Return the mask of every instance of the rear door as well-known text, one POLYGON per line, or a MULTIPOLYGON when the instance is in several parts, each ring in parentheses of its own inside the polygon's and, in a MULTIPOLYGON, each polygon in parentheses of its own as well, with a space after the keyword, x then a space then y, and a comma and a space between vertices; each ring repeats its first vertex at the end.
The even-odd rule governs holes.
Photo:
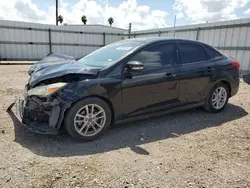
POLYGON ((180 76, 179 74, 180 82, 180 88, 179 101, 186 103, 197 102, 201 101, 205 99, 209 91, 208 90, 211 81, 215 77, 215 73, 216 61, 212 60, 210 56, 207 53, 202 45, 198 43, 193 42, 189 42, 179 41, 178 44, 179 57, 180 69, 180 76))
POLYGON ((144 65, 144 70, 141 72, 133 72, 131 78, 124 78, 122 85, 122 93, 123 113, 125 117, 128 116, 138 115, 152 111, 159 110, 169 105, 177 102, 178 98, 178 89, 177 85, 179 81, 176 75, 178 73, 177 54, 177 50, 175 41, 170 43, 163 43, 154 45, 147 47, 136 54, 127 61, 141 61, 144 65))

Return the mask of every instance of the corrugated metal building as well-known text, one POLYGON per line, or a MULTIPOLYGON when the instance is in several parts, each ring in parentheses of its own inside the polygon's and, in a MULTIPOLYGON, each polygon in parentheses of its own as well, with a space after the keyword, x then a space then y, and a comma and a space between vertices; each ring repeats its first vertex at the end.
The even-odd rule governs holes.
POLYGON ((108 44, 122 39, 124 32, 128 33, 127 30, 107 26, 97 25, 66 25, 60 26, 41 24, 22 22, 0 20, 0 56, 1 60, 36 60, 40 59, 45 56, 51 52, 63 53, 69 55, 79 58, 103 46, 108 44))

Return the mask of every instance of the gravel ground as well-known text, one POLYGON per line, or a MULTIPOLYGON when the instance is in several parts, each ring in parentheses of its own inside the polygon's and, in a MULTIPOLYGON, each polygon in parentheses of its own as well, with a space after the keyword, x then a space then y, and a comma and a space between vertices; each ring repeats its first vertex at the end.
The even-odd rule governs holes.
POLYGON ((250 102, 249 97, 250 87, 242 82, 238 95, 230 99, 228 107, 222 112, 218 114, 209 114, 200 109, 176 113, 157 118, 115 126, 102 138, 93 142, 85 143, 80 143, 73 140, 65 133, 55 136, 38 135, 25 130, 16 120, 13 115, 4 112, 16 94, 21 93, 28 78, 27 72, 29 65, 1 65, 0 70, 1 97, 0 130, 0 187, 91 187, 209 187, 231 187, 250 187, 250 114, 250 102))

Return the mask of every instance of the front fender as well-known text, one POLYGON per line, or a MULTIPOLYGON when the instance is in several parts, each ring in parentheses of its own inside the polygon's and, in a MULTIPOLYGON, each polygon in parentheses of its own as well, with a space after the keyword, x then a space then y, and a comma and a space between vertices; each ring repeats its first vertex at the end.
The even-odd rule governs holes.
POLYGON ((121 86, 121 81, 116 79, 104 79, 101 81, 98 79, 94 79, 90 80, 86 80, 68 84, 66 87, 61 90, 59 94, 62 99, 71 103, 72 104, 87 97, 96 96, 94 97, 99 97, 103 99, 111 105, 112 105, 113 111, 115 112, 114 116, 116 120, 123 116, 122 115, 121 93, 120 84, 121 86))
POLYGON ((76 83, 72 83, 74 84, 70 84, 63 89, 61 91, 59 95, 66 101, 69 101, 70 103, 74 103, 81 99, 90 96, 94 96, 92 95, 103 97, 108 99, 107 91, 102 87, 98 85, 99 86, 93 86, 83 85, 76 83))

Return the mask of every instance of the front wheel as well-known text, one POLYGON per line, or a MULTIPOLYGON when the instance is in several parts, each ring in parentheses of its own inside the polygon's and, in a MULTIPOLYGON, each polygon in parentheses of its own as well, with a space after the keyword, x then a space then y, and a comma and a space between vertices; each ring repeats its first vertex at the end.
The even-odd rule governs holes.
POLYGON ((229 90, 228 86, 223 83, 220 83, 216 85, 215 86, 210 92, 206 100, 206 102, 204 108, 206 111, 211 112, 217 113, 218 112, 222 111, 226 106, 228 102, 229 96, 229 90))
POLYGON ((104 101, 96 97, 91 97, 82 100, 73 105, 69 110, 65 117, 64 125, 66 130, 74 139, 81 140, 90 141, 88 140, 93 140, 102 135, 108 128, 111 122, 111 112, 109 107, 107 103, 104 101))

